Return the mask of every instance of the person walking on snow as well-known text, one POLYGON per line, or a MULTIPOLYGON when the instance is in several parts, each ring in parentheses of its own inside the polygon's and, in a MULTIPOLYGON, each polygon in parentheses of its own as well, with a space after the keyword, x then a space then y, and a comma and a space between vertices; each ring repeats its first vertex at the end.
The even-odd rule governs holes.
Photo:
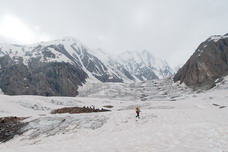
POLYGON ((135 115, 137 116, 135 117, 140 119, 139 113, 141 112, 138 106, 136 106, 135 109, 137 115, 135 115))

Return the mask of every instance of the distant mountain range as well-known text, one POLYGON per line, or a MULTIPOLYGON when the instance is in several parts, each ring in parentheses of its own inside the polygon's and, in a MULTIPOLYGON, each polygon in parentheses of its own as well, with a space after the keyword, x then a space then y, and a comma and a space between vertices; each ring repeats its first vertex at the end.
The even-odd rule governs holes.
POLYGON ((215 86, 217 82, 221 81, 224 76, 228 75, 228 34, 224 34, 226 35, 215 35, 208 38, 207 40, 200 44, 194 53, 181 69, 180 68, 174 78, 174 82, 180 81, 180 83, 184 83, 190 87, 194 89, 209 89, 215 86))
POLYGON ((88 81, 115 82, 128 82, 143 81, 167 77, 174 74, 173 70, 169 66, 165 61, 155 58, 150 52, 145 50, 138 52, 134 52, 128 51, 117 56, 109 55, 100 49, 94 51, 89 49, 76 39, 69 37, 63 39, 47 42, 41 42, 36 44, 23 46, 22 45, 0 44, 0 87, 5 94, 14 95, 25 95, 66 96, 75 96, 78 94, 77 90, 79 85, 82 85, 88 81))
POLYGON ((127 51, 116 56, 110 55, 99 49, 100 50, 96 50, 93 54, 99 58, 106 66, 111 68, 123 78, 124 82, 131 80, 132 81, 143 81, 155 79, 159 79, 167 77, 174 74, 174 72, 166 62, 160 59, 154 57, 150 52, 146 50, 138 51, 127 51))

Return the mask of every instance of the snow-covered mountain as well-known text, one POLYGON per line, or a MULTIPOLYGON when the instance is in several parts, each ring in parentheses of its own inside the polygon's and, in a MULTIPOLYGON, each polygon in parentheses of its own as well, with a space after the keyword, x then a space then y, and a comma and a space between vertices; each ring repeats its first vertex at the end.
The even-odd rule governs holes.
POLYGON ((150 80, 159 78, 159 79, 167 77, 175 73, 173 71, 166 62, 160 59, 154 57, 149 51, 145 50, 142 51, 134 52, 127 51, 119 55, 118 58, 120 59, 120 63, 124 65, 124 67, 140 80, 142 81, 146 80, 150 80))
POLYGON ((0 87, 5 94, 10 94, 14 95, 21 94, 51 95, 70 96, 74 96, 78 94, 77 90, 79 85, 83 85, 86 81, 117 82, 142 81, 166 77, 173 74, 172 69, 167 64, 167 63, 154 58, 149 52, 145 51, 139 53, 129 52, 122 54, 118 57, 113 57, 100 50, 93 51, 89 49, 78 40, 72 37, 68 37, 63 39, 47 42, 42 42, 31 45, 22 45, 0 44, 0 87))
POLYGON ((174 72, 170 66, 164 61, 160 59, 154 57, 150 52, 146 50, 140 51, 127 51, 115 56, 107 54, 107 53, 100 49, 99 49, 95 51, 94 50, 95 57, 96 56, 106 65, 112 69, 117 73, 126 81, 129 79, 135 81, 143 81, 157 79, 165 78, 174 74, 174 72))

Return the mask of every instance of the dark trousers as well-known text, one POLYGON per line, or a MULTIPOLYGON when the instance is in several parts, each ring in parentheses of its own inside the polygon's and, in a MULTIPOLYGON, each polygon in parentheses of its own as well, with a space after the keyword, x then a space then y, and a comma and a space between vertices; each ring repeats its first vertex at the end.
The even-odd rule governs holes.
POLYGON ((140 118, 139 115, 139 111, 136 111, 136 115, 137 113, 136 117, 137 119, 137 117, 140 118))

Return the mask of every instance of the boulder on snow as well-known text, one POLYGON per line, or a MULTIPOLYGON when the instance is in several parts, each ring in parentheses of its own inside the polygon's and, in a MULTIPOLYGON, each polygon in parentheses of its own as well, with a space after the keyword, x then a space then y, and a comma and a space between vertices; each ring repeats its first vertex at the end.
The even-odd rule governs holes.
POLYGON ((61 113, 59 114, 64 113, 74 114, 79 113, 85 113, 100 112, 106 112, 111 110, 103 109, 104 108, 100 109, 96 109, 93 107, 65 107, 63 108, 57 109, 52 111, 51 113, 54 114, 61 113))

